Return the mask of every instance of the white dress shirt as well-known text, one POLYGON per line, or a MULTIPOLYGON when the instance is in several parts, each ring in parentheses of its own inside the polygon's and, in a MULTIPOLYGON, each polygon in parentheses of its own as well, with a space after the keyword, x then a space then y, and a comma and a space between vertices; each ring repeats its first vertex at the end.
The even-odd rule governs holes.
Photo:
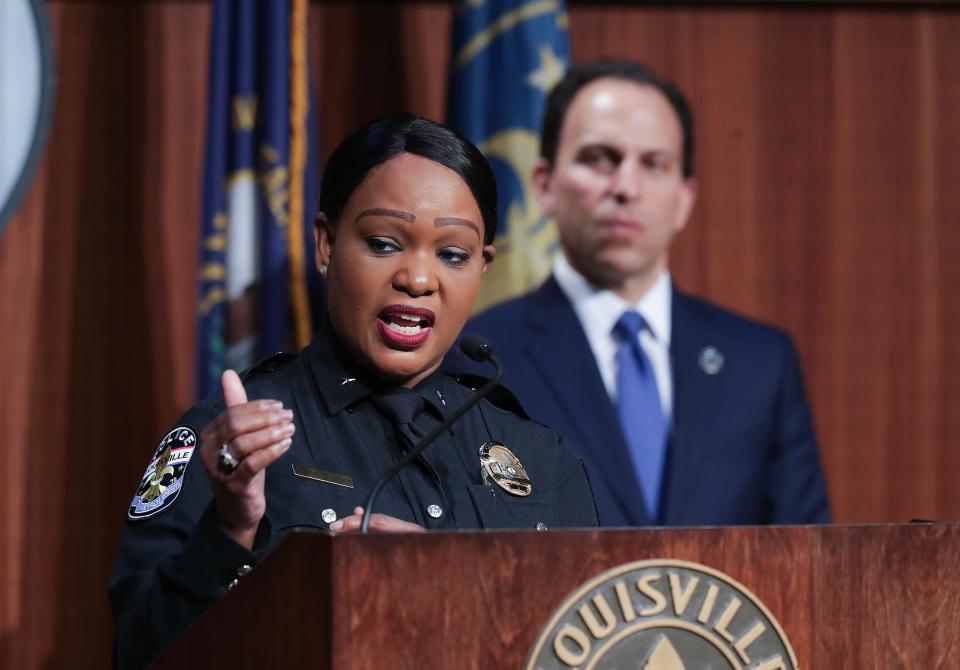
POLYGON ((673 388, 670 355, 672 286, 669 272, 665 270, 636 304, 630 304, 609 290, 596 288, 571 265, 561 252, 556 256, 553 273, 559 285, 573 306, 593 353, 603 382, 611 399, 616 401, 616 356, 620 343, 612 331, 623 311, 634 310, 641 314, 649 326, 639 334, 640 343, 652 365, 662 408, 669 423, 672 417, 673 388))

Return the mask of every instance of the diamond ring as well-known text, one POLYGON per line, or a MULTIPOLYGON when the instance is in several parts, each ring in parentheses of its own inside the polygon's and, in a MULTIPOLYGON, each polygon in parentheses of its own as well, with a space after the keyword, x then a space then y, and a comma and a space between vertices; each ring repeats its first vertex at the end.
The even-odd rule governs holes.
POLYGON ((218 454, 218 469, 225 474, 231 474, 238 466, 240 461, 231 453, 228 443, 223 443, 220 448, 218 454))

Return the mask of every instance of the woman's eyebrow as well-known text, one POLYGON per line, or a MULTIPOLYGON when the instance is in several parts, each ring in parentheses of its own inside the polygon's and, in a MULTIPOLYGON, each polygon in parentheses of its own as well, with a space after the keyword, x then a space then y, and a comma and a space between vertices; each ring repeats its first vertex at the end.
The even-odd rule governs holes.
POLYGON ((385 216, 398 218, 408 223, 413 223, 415 220, 415 215, 404 211, 381 208, 371 208, 360 212, 355 219, 355 222, 367 216, 385 216))
POLYGON ((436 228, 452 225, 458 225, 473 228, 480 235, 480 230, 477 224, 469 220, 453 217, 443 217, 435 219, 434 224, 436 228))

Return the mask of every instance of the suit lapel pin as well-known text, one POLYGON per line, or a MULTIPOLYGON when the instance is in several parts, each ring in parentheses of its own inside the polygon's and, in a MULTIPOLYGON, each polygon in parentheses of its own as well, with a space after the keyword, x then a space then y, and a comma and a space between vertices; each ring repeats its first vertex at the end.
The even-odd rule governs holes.
POLYGON ((480 447, 481 470, 485 482, 492 481, 510 494, 518 496, 528 496, 532 491, 532 484, 525 469, 515 455, 501 443, 495 442, 487 442, 480 447))
POLYGON ((701 350, 698 361, 701 368, 707 375, 716 375, 722 370, 724 363, 724 357, 721 351, 717 348, 713 346, 706 346, 701 350))

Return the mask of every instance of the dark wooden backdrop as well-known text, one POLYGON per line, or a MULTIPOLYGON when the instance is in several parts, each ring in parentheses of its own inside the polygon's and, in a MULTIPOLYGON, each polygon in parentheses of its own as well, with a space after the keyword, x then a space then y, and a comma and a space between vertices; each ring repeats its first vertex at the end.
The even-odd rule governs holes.
MULTIPOLYGON (((960 347, 960 262, 960 10, 949 3, 762 3, 662 5, 573 3, 569 10, 574 57, 627 56, 647 60, 684 85, 698 114, 700 201, 672 259, 675 277, 684 288, 792 331, 800 349, 816 417, 837 522, 877 522, 960 517, 960 347)), ((0 667, 106 666, 111 629, 104 588, 127 504, 155 441, 191 400, 194 296, 211 4, 207 2, 60 1, 49 2, 58 66, 57 107, 44 158, 26 200, 0 241, 0 667)), ((348 130, 381 113, 402 109, 443 118, 451 9, 445 2, 359 3, 324 1, 312 6, 313 63, 324 147, 328 151, 348 130)))

